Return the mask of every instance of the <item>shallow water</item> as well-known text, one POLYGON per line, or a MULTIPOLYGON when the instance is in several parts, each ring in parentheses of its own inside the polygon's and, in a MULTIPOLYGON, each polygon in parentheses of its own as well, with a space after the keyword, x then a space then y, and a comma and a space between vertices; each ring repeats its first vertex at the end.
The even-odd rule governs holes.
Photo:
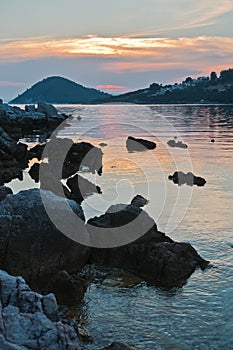
MULTIPOLYGON (((60 111, 73 115, 64 129, 58 133, 63 137, 67 136, 77 140, 89 141, 98 146, 101 141, 108 144, 102 148, 104 155, 104 165, 102 177, 83 173, 87 178, 96 182, 104 193, 91 196, 82 203, 87 218, 101 214, 113 203, 130 202, 134 195, 140 193, 150 200, 145 209, 157 222, 159 229, 169 234, 174 240, 191 242, 203 258, 211 261, 212 267, 203 272, 196 271, 183 288, 168 293, 143 284, 132 288, 109 287, 98 284, 91 284, 85 298, 85 307, 88 317, 86 326, 94 338, 94 344, 87 345, 89 349, 97 349, 115 340, 122 341, 136 346, 140 349, 214 349, 233 349, 232 317, 233 313, 233 247, 233 217, 232 213, 233 197, 233 106, 178 105, 154 106, 120 105, 96 105, 92 106, 59 106, 60 111), (186 172, 191 171, 196 175, 204 177, 207 181, 204 187, 177 186, 168 180, 168 175, 177 170, 186 172), (125 146, 126 139, 129 135, 156 141, 157 147, 154 151, 128 153, 125 146), (188 144, 188 149, 171 148, 165 143, 174 137, 188 144), (81 116, 81 120, 77 120, 76 116, 81 116), (214 137, 215 143, 209 142, 214 137)), ((24 187, 36 187, 26 173, 23 183, 15 180, 10 184, 15 192, 24 187)))

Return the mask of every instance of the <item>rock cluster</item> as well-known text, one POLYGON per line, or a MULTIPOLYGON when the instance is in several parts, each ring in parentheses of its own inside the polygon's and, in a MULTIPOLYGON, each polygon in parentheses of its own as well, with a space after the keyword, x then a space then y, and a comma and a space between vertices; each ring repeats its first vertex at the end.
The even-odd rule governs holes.
POLYGON ((55 107, 50 104, 43 102, 39 102, 37 108, 34 106, 26 106, 24 110, 16 106, 12 106, 4 103, 0 104, 0 125, 5 127, 6 131, 12 132, 10 131, 15 128, 20 128, 24 130, 41 129, 50 127, 54 127, 60 124, 67 117, 58 113, 55 107))
POLYGON ((58 307, 54 294, 41 295, 32 291, 25 282, 22 277, 13 277, 0 269, 0 348, 6 350, 26 350, 30 349, 51 350, 81 350, 82 346, 77 332, 71 325, 63 323, 59 320, 58 307))

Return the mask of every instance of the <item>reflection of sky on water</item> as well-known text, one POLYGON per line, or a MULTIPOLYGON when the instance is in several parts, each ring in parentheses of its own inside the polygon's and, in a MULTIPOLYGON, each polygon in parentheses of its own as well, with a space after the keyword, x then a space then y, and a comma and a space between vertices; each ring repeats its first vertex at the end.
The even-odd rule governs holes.
MULTIPOLYGON (((62 137, 69 136, 75 141, 88 141, 97 146, 101 141, 108 144, 102 148, 104 155, 103 176, 86 173, 82 175, 101 186, 103 194, 94 194, 82 203, 87 217, 102 214, 111 204, 122 202, 129 203, 135 194, 140 193, 151 200, 145 209, 156 221, 160 230, 171 231, 170 236, 176 240, 190 242, 205 259, 210 260, 214 267, 205 271, 196 271, 189 279, 186 286, 169 294, 150 287, 137 287, 133 289, 118 290, 92 284, 86 296, 87 303, 91 316, 88 320, 88 328, 98 344, 104 345, 111 340, 119 340, 137 345, 143 349, 155 350, 155 343, 161 349, 187 349, 208 350, 229 349, 233 341, 232 332, 232 304, 233 282, 232 264, 233 222, 232 208, 233 204, 233 159, 232 155, 233 129, 233 107, 215 106, 137 106, 133 105, 100 106, 62 107, 67 114, 73 113, 74 118, 69 121, 70 125, 59 132, 62 137), (195 175, 205 177, 208 183, 203 187, 176 186, 166 178, 176 170, 193 171, 195 175), (154 151, 128 153, 125 146, 126 139, 129 135, 151 140, 157 142, 157 147, 154 151), (174 149, 167 146, 166 142, 175 136, 189 145, 188 149, 174 149), (81 114, 81 120, 74 119, 81 114), (211 138, 215 139, 215 143, 210 142, 211 138)), ((13 179, 12 186, 16 192, 23 188, 36 187, 34 183, 25 172, 23 183, 13 179)), ((87 346, 88 349, 102 348, 95 343, 87 346)))

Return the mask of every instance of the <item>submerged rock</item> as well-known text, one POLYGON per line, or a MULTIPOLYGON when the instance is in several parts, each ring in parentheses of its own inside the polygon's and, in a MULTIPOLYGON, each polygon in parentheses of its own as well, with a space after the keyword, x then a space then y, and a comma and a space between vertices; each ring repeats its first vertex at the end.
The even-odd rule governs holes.
POLYGON ((186 184, 190 186, 196 185, 199 186, 203 186, 206 184, 206 180, 204 178, 195 176, 192 172, 188 172, 186 175, 184 172, 180 171, 176 171, 173 175, 169 175, 168 179, 173 181, 174 183, 179 185, 180 186, 184 184, 186 184))
POLYGON ((13 277, 0 269, 0 348, 6 350, 26 350, 31 349, 50 350, 81 350, 82 346, 77 331, 69 324, 62 323, 59 319, 57 302, 53 294, 49 294, 44 296, 34 292, 27 285, 22 277, 13 277))
POLYGON ((129 152, 138 151, 140 152, 143 151, 154 149, 156 148, 156 143, 151 141, 146 140, 138 138, 135 138, 131 136, 129 136, 126 142, 126 147, 129 152))

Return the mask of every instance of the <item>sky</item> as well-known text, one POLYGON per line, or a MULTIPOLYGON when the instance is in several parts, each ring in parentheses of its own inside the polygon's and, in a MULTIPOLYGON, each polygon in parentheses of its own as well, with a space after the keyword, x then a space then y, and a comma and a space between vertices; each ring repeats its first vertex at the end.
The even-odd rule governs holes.
POLYGON ((210 74, 211 70, 218 73, 224 69, 233 68, 233 0, 120 0, 116 1, 104 0, 0 0, 1 17, 0 24, 0 97, 7 101, 15 97, 37 82, 49 76, 63 76, 85 86, 97 88, 107 92, 117 94, 146 87, 154 82, 166 84, 180 82, 188 76, 196 77, 210 74))

